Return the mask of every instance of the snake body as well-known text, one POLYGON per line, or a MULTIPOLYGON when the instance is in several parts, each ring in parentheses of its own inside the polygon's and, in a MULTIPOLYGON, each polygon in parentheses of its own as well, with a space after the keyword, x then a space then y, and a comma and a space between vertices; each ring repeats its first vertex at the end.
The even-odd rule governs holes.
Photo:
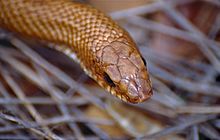
POLYGON ((66 0, 0 0, 0 27, 19 33, 26 36, 44 40, 56 43, 64 44, 68 46, 68 50, 76 54, 81 66, 88 75, 96 81, 102 87, 114 95, 126 102, 137 103, 141 102, 149 98, 152 94, 152 89, 150 79, 143 60, 140 53, 137 48, 130 35, 110 18, 98 10, 87 5, 66 0))

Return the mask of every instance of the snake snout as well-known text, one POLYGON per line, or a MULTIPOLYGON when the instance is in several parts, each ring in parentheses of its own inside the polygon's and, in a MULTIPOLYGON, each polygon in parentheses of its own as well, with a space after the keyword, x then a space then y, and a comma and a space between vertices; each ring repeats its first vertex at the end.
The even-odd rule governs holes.
POLYGON ((139 103, 144 101, 148 99, 152 96, 153 92, 152 94, 152 89, 151 84, 149 84, 150 82, 145 81, 147 80, 141 79, 137 79, 133 80, 130 80, 128 87, 128 94, 127 94, 129 102, 135 103, 139 103))

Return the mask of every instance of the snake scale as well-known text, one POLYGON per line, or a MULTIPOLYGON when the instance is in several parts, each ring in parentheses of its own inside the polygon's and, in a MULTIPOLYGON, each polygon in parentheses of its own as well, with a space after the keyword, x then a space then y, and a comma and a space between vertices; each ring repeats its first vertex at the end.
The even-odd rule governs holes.
POLYGON ((66 0, 0 0, 0 27, 15 32, 19 33, 25 36, 52 42, 55 43, 65 44, 68 50, 75 53, 80 62, 80 64, 84 71, 102 87, 125 102, 135 103, 143 102, 152 95, 152 87, 148 72, 146 68, 146 65, 140 53, 130 35, 108 16, 96 9, 88 5, 83 4, 66 0))

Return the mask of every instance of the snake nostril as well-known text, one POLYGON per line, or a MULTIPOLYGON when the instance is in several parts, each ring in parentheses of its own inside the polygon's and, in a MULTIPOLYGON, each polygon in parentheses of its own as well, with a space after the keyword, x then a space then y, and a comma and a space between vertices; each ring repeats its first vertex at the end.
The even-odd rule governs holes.
POLYGON ((116 86, 112 80, 107 73, 104 73, 104 79, 106 82, 107 83, 112 87, 115 87, 116 86))

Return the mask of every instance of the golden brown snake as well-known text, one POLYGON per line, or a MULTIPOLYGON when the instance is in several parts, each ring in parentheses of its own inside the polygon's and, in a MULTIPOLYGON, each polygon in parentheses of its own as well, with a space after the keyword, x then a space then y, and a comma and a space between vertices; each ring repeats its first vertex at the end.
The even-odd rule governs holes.
POLYGON ((152 94, 152 88, 148 73, 141 55, 129 34, 118 25, 110 18, 101 12, 87 5, 69 1, 67 0, 0 0, 0 27, 31 37, 53 42, 67 45, 69 50, 76 54, 81 66, 88 75, 96 81, 102 87, 124 101, 135 103, 141 102, 149 98, 152 94))

